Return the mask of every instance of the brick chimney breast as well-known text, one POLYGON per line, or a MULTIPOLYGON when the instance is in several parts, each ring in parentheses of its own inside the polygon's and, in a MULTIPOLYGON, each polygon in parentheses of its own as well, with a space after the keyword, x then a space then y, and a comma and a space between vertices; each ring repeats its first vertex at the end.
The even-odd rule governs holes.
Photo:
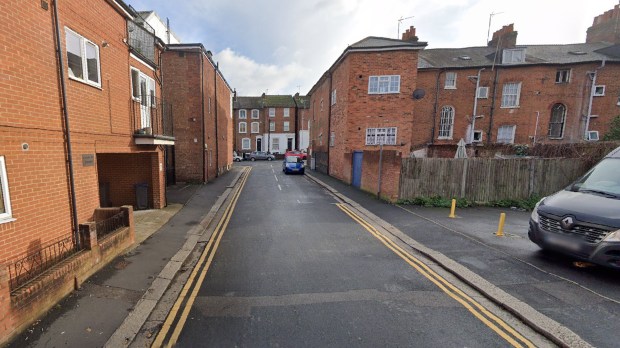
POLYGON ((516 47, 517 36, 518 32, 514 30, 514 23, 505 26, 493 33, 492 40, 487 43, 488 47, 499 47, 500 49, 511 48, 516 47))
POLYGON ((608 42, 616 44, 620 44, 620 5, 615 5, 613 9, 607 11, 602 14, 595 17, 592 26, 587 29, 586 43, 604 42, 608 42))
POLYGON ((418 41, 418 37, 415 35, 416 31, 415 27, 414 26, 410 26, 410 28, 405 31, 402 35, 402 40, 405 41, 417 42, 418 41))

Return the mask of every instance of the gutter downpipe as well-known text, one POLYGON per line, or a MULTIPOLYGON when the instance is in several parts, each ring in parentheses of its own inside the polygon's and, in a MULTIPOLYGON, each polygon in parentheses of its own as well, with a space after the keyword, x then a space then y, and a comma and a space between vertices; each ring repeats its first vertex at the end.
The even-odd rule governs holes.
POLYGON ((487 142, 491 144, 491 136, 493 125, 493 119, 495 107, 496 99, 497 88, 497 84, 499 76, 499 69, 496 67, 492 68, 495 69, 495 74, 493 83, 493 87, 492 100, 489 115, 489 127, 487 133, 487 142))
POLYGON ((76 195, 72 154, 72 149, 70 131, 69 116, 67 104, 65 79, 64 70, 64 62, 62 57, 62 53, 60 35, 60 27, 58 13, 57 0, 54 0, 54 17, 56 40, 56 50, 59 66, 59 71, 61 87, 62 105, 62 109, 65 126, 66 148, 68 160, 69 172, 72 218, 73 225, 75 245, 77 249, 81 249, 81 242, 79 236, 79 227, 77 214, 76 195))
POLYGON ((216 175, 215 173, 216 179, 219 175, 219 150, 218 127, 218 109, 217 104, 218 106, 217 97, 217 77, 219 69, 219 62, 215 65, 214 82, 214 100, 212 104, 215 111, 214 116, 215 114, 215 145, 216 149, 215 153, 216 171, 216 175))
POLYGON ((330 155, 331 127, 331 117, 332 105, 331 96, 333 85, 333 75, 331 71, 329 73, 329 87, 328 100, 329 104, 328 109, 328 123, 327 146, 327 175, 330 175, 330 155))
POLYGON ((605 60, 602 60, 601 66, 597 68, 592 72, 588 72, 588 75, 590 75, 592 80, 592 84, 590 90, 589 102, 588 107, 588 112, 586 118, 585 128, 584 135, 584 140, 589 140, 589 127, 591 116, 593 100, 594 95, 596 87, 596 82, 598 70, 604 67, 605 65, 605 60))
POLYGON ((204 59, 202 49, 199 54, 201 63, 200 65, 201 83, 200 90, 201 88, 201 111, 202 115, 201 119, 202 137, 202 145, 201 143, 202 151, 202 157, 203 183, 208 183, 208 172, 206 166, 207 166, 206 159, 208 149, 206 147, 207 141, 206 143, 205 116, 205 112, 204 89, 204 59))
POLYGON ((472 119, 470 134, 469 143, 473 145, 475 130, 475 123, 477 111, 477 98, 478 100, 477 92, 479 88, 481 73, 486 68, 482 68, 478 70, 478 71, 476 79, 476 86, 474 96, 474 101, 472 119))
POLYGON ((430 145, 434 144, 434 140, 436 127, 436 116, 438 108, 438 98, 440 89, 439 86, 439 81, 441 76, 445 71, 445 69, 440 69, 437 75, 436 80, 436 89, 435 100, 433 110, 433 124, 431 130, 431 134, 430 145))

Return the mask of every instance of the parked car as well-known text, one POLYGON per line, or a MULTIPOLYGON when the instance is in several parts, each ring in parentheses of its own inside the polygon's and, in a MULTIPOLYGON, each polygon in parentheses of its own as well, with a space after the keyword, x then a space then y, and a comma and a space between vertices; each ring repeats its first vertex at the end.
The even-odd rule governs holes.
POLYGON ((274 155, 270 153, 262 151, 254 151, 250 153, 249 158, 251 161, 260 160, 266 160, 271 161, 275 159, 274 155))
POLYGON ((236 162, 241 162, 243 159, 244 158, 239 155, 238 155, 236 151, 233 151, 233 160, 236 162))
POLYGON ((303 160, 298 156, 285 156, 285 158, 283 162, 283 169, 282 169, 285 174, 293 173, 297 173, 304 174, 305 168, 305 166, 303 160))
POLYGON ((306 160, 307 158, 307 154, 303 152, 296 150, 290 150, 285 153, 285 157, 288 156, 295 156, 299 157, 303 160, 306 160))
POLYGON ((558 251, 576 258, 612 268, 620 269, 620 147, 618 147, 579 179, 565 189, 543 199, 537 203, 531 215, 528 234, 530 240, 537 244, 542 248, 558 251))

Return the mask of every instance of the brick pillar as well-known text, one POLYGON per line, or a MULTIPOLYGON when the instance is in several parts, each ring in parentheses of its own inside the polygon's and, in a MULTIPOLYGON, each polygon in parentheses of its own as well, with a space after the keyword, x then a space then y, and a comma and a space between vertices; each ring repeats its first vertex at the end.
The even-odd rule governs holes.
POLYGON ((130 205, 120 206, 121 211, 125 212, 125 215, 127 219, 127 224, 129 227, 129 234, 132 245, 135 241, 135 228, 133 212, 133 206, 130 205))
POLYGON ((98 247, 98 243, 97 239, 96 222, 87 222, 79 225, 80 236, 83 248, 87 250, 92 250, 98 247))
POLYGON ((0 319, 0 347, 4 342, 4 338, 8 337, 10 333, 14 328, 13 319, 11 313, 11 304, 10 293, 9 276, 7 268, 3 266, 4 267, 0 267, 0 319))

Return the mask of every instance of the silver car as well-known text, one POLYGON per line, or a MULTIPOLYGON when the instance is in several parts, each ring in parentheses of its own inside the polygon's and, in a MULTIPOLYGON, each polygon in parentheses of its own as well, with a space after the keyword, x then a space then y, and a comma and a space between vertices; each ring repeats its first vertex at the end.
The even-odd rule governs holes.
POLYGON ((271 161, 275 159, 274 155, 270 153, 262 151, 254 151, 250 153, 249 158, 251 161, 260 160, 266 160, 271 161))

